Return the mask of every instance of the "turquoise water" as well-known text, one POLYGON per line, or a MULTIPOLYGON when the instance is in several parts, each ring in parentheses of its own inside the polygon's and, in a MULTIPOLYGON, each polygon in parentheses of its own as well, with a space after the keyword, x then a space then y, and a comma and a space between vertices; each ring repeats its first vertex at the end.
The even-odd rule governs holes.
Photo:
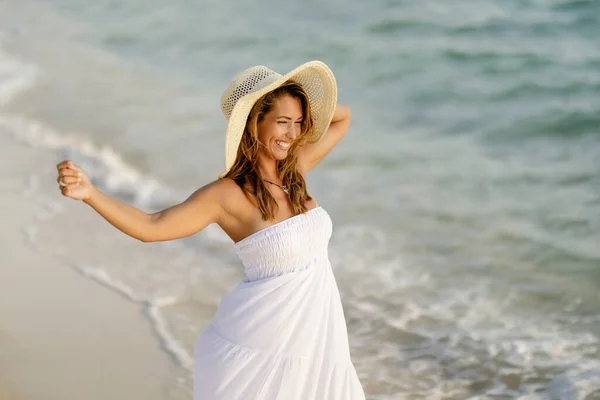
MULTIPOLYGON (((600 1, 464 1, 460 3, 385 1, 274 2, 100 1, 90 4, 74 0, 28 1, 6 0, 0 4, 0 66, 17 59, 33 71, 29 91, 3 105, 4 117, 25 116, 14 135, 83 164, 100 185, 115 195, 149 209, 167 206, 215 177, 222 170, 224 120, 218 107, 220 93, 238 71, 260 63, 282 72, 313 58, 330 64, 338 79, 340 101, 352 105, 354 118, 349 135, 308 178, 312 192, 334 219, 331 253, 345 307, 355 364, 370 399, 469 398, 600 399, 600 30, 600 1), (44 135, 31 135, 33 123, 43 126, 44 135)), ((89 257, 98 261, 90 277, 124 284, 140 297, 177 299, 160 310, 170 333, 166 339, 184 371, 177 385, 190 388, 185 366, 195 337, 218 304, 219 297, 241 274, 228 243, 218 231, 209 231, 179 243, 192 256, 173 257, 177 252, 166 245, 152 247, 152 254, 135 253, 136 269, 124 272, 121 263, 133 251, 115 239, 89 257)))

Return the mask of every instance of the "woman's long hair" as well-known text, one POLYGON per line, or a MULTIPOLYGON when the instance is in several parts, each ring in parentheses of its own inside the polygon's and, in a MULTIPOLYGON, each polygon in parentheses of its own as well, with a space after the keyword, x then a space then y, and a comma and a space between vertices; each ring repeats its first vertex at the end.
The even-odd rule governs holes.
POLYGON ((300 134, 290 147, 286 158, 277 162, 277 170, 284 186, 288 189, 294 215, 308 211, 304 203, 312 199, 308 194, 304 178, 297 170, 297 151, 306 141, 313 128, 313 123, 307 95, 299 83, 288 81, 283 85, 261 97, 255 104, 249 114, 234 164, 224 177, 233 179, 260 211, 264 220, 274 220, 278 207, 277 202, 266 187, 258 167, 258 156, 261 149, 268 150, 258 139, 258 124, 272 108, 276 100, 287 94, 300 100, 303 116, 300 134))

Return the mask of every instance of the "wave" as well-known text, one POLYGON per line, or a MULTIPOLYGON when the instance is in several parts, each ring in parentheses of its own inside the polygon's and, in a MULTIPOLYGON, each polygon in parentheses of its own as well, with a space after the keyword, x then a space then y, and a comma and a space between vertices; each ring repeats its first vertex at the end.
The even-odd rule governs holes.
POLYGON ((17 59, 12 57, 0 48, 0 106, 8 103, 21 93, 34 86, 36 82, 39 71, 35 66, 24 63, 17 59))
POLYGON ((552 9, 557 11, 564 12, 575 12, 592 13, 596 13, 600 12, 600 5, 597 1, 589 0, 566 0, 568 1, 557 2, 556 4, 552 5, 552 9))
POLYGON ((175 197, 172 190, 154 178, 146 175, 132 166, 123 161, 120 154, 108 146, 95 144, 94 142, 79 135, 69 135, 55 130, 41 122, 20 116, 9 116, 0 114, 0 126, 16 140, 33 147, 39 147, 55 151, 65 159, 70 159, 85 170, 94 184, 101 189, 113 193, 133 202, 136 206, 155 207, 173 202, 175 197))
POLYGON ((533 138, 540 138, 545 137, 569 140, 587 137, 594 138, 600 140, 600 111, 589 111, 591 112, 577 111, 549 110, 542 114, 530 117, 526 119, 516 121, 490 134, 493 137, 500 137, 511 140, 518 136, 520 139, 533 138))
POLYGON ((488 97, 489 101, 500 101, 517 99, 521 101, 531 98, 541 97, 566 98, 570 96, 586 96, 584 95, 594 96, 600 92, 600 84, 584 82, 579 82, 567 83, 561 82, 554 85, 536 83, 534 82, 524 82, 507 88, 496 94, 488 97))
MULTIPOLYGON (((496 393, 522 395, 536 391, 562 398, 581 398, 600 389, 600 361, 596 358, 600 340, 590 332, 572 330, 571 326, 562 324, 563 314, 559 312, 532 314, 526 310, 536 307, 528 291, 516 286, 506 290, 494 277, 462 273, 458 276, 441 270, 434 273, 404 256, 386 260, 389 254, 404 254, 403 248, 375 230, 356 226, 338 229, 332 244, 332 259, 345 301, 351 341, 359 360, 357 367, 372 387, 386 387, 386 392, 402 393, 407 396, 433 398, 445 397, 468 398, 496 393), (359 257, 352 249, 363 248, 359 257)), ((591 318, 599 318, 596 310, 591 318)))
MULTIPOLYGON (((134 201, 136 205, 149 206, 171 202, 175 196, 170 189, 152 177, 146 176, 132 166, 123 161, 119 153, 105 145, 99 145, 88 139, 84 135, 68 134, 57 131, 42 122, 22 116, 2 114, 0 116, 0 126, 15 139, 30 146, 56 151, 65 158, 70 158, 83 167, 95 184, 102 188, 123 196, 134 201)), ((37 77, 41 72, 38 67, 23 62, 0 49, 0 105, 9 103, 20 94, 33 87, 36 83, 37 77)))
MULTIPOLYGON (((172 202, 174 196, 172 190, 155 179, 145 175, 123 161, 117 152, 106 146, 99 146, 79 135, 70 135, 57 131, 41 122, 21 116, 0 113, 0 133, 6 133, 16 140, 29 146, 50 150, 63 156, 74 160, 83 167, 97 186, 110 192, 131 199, 136 205, 147 207, 172 202)), ((178 363, 184 367, 189 368, 192 362, 192 357, 177 342, 169 331, 161 313, 161 308, 173 305, 176 299, 169 297, 154 299, 142 298, 136 290, 113 278, 103 269, 84 266, 77 266, 78 271, 84 276, 112 289, 129 300, 143 305, 147 316, 151 322, 164 350, 176 359, 178 363)), ((36 78, 40 71, 36 66, 26 64, 0 50, 0 104, 6 104, 15 99, 18 95, 36 84, 36 78)), ((44 222, 64 210, 55 204, 53 209, 44 210, 46 215, 38 215, 38 222, 44 222)), ((35 242, 36 226, 29 226, 26 231, 26 239, 31 242, 35 242)))
POLYGON ((367 28, 367 32, 378 35, 390 35, 408 30, 412 31, 417 30, 433 30, 439 27, 432 23, 428 23, 414 20, 407 20, 389 19, 370 24, 367 28))
POLYGON ((177 303, 178 299, 174 297, 166 297, 155 299, 144 298, 139 296, 134 289, 119 281, 109 276, 103 269, 87 266, 76 266, 77 270, 85 277, 94 281, 112 290, 133 302, 141 304, 144 308, 146 314, 152 325, 154 331, 158 337, 162 347, 169 355, 173 357, 178 364, 191 371, 193 363, 193 357, 179 343, 170 332, 161 312, 161 308, 173 305, 177 303))

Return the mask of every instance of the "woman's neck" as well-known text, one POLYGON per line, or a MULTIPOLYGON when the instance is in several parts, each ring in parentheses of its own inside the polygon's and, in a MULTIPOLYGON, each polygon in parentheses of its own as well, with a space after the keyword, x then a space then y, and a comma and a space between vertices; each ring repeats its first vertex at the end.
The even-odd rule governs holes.
POLYGON ((264 156, 259 156, 258 165, 259 172, 262 178, 274 181, 280 180, 279 174, 277 170, 277 164, 276 160, 267 158, 264 156))

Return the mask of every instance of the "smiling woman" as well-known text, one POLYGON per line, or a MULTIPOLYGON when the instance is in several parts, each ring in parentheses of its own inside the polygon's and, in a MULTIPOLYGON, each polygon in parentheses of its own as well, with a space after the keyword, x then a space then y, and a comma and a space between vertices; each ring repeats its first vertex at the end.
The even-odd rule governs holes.
POLYGON ((337 90, 333 74, 324 63, 316 61, 302 65, 284 76, 263 67, 253 67, 239 74, 223 93, 221 105, 229 123, 226 135, 226 169, 217 180, 199 189, 182 203, 150 215, 107 196, 94 187, 85 173, 69 161, 60 162, 58 182, 63 195, 85 201, 118 229, 143 241, 169 240, 193 234, 216 222, 234 242, 234 249, 244 264, 246 278, 223 299, 210 325, 197 339, 194 361, 194 400, 272 399, 307 400, 313 399, 346 400, 363 400, 365 396, 350 356, 346 323, 339 293, 328 257, 328 247, 333 225, 327 212, 309 195, 304 174, 320 161, 344 135, 350 125, 350 113, 348 107, 337 104, 337 90))

